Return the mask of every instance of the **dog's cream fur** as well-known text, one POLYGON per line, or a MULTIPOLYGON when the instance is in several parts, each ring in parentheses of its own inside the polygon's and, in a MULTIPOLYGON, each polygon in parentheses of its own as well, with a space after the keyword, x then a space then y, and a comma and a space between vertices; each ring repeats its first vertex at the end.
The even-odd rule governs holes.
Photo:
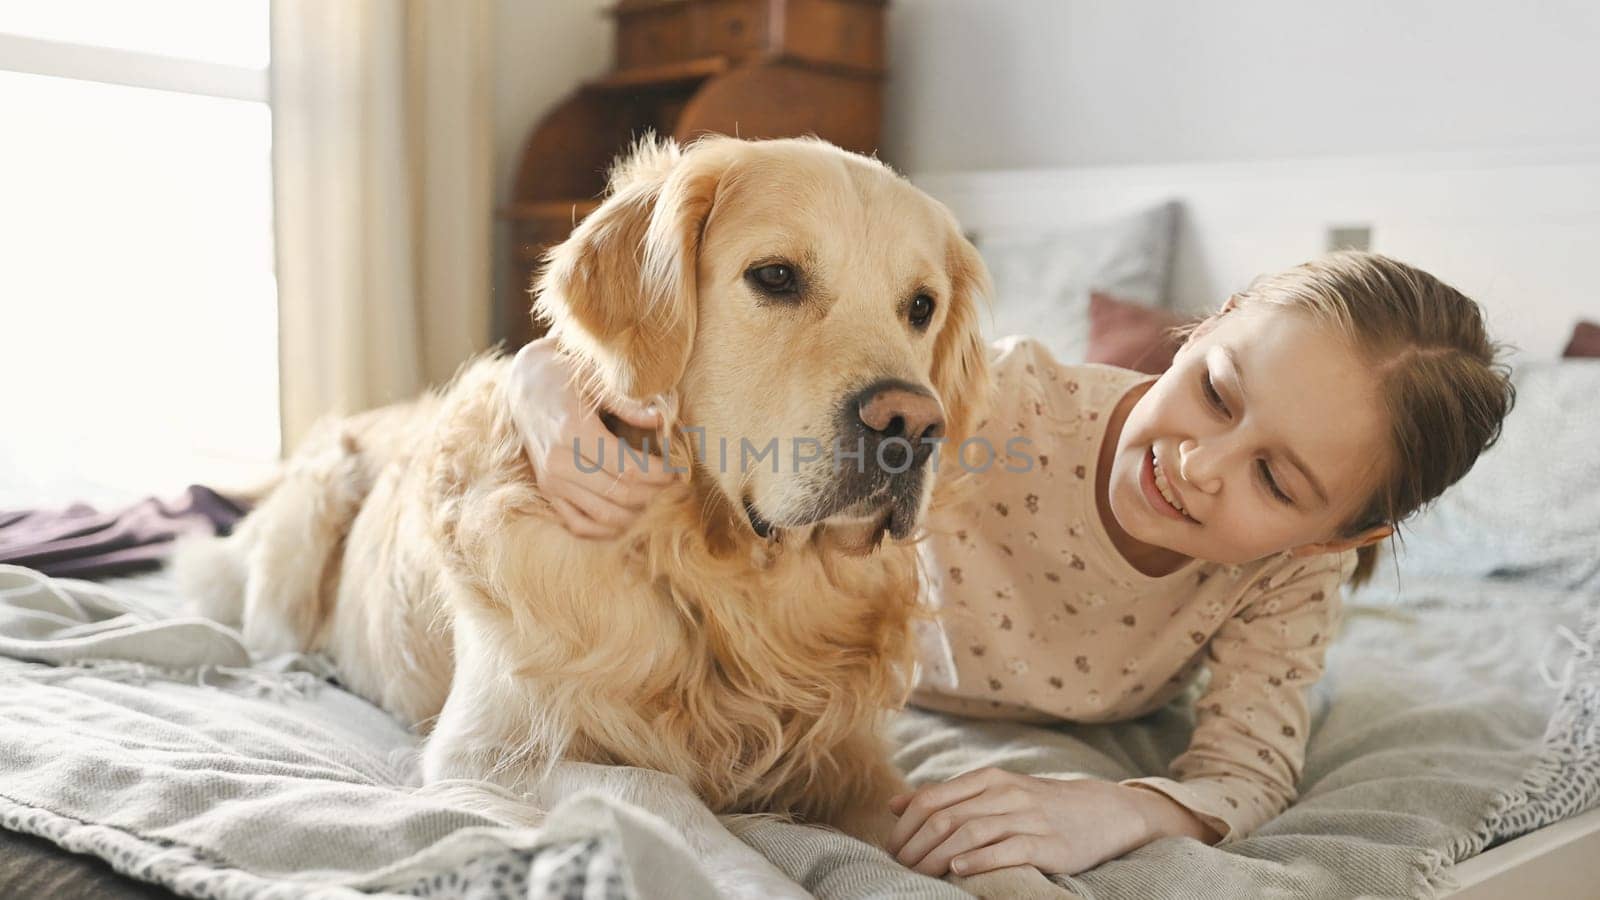
MULTIPOLYGON (((537 307, 600 398, 673 396, 672 460, 687 467, 702 427, 711 457, 656 499, 620 540, 594 543, 568 535, 537 488, 509 412, 508 359, 474 360, 446 390, 410 403, 327 423, 287 464, 277 485, 231 537, 182 551, 179 578, 220 619, 241 621, 246 640, 257 651, 312 650, 331 654, 345 684, 428 734, 422 763, 426 779, 483 778, 526 791, 556 759, 641 766, 681 776, 716 812, 779 812, 882 842, 887 797, 904 788, 877 733, 883 714, 904 702, 913 660, 909 627, 917 614, 914 550, 902 540, 876 548, 878 511, 857 505, 819 521, 804 521, 830 489, 831 458, 799 472, 717 470, 718 438, 831 434, 843 397, 880 378, 926 385, 942 401, 951 447, 969 433, 988 381, 974 301, 985 289, 984 267, 947 212, 879 163, 812 140, 752 142, 710 138, 686 149, 646 142, 614 171, 609 199, 553 252, 537 307), (808 294, 792 307, 758 302, 742 273, 771 258, 791 259, 806 271, 808 294), (926 331, 907 326, 906 303, 919 291, 937 300, 926 331), (782 530, 774 542, 758 538, 740 505, 746 501, 782 530)), ((926 512, 932 479, 918 483, 917 511, 926 512)))

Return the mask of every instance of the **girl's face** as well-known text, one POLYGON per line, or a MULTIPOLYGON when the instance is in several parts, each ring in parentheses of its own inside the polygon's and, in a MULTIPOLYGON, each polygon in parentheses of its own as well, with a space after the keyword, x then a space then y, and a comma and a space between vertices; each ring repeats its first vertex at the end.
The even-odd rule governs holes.
POLYGON ((1375 381, 1341 338, 1301 313, 1267 305, 1250 305, 1212 319, 1191 337, 1167 372, 1138 400, 1121 427, 1106 496, 1117 524, 1134 540, 1198 559, 1239 564, 1291 549, 1304 554, 1341 551, 1388 533, 1381 528, 1355 539, 1340 539, 1337 529, 1357 512, 1388 467, 1388 427, 1375 381))

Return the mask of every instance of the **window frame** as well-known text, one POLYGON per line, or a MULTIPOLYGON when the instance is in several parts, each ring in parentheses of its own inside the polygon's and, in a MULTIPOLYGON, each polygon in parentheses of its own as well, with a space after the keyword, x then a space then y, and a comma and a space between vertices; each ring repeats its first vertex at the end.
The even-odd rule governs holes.
POLYGON ((150 53, 79 43, 64 42, 0 32, 0 70, 255 102, 270 103, 268 69, 170 57, 150 53))

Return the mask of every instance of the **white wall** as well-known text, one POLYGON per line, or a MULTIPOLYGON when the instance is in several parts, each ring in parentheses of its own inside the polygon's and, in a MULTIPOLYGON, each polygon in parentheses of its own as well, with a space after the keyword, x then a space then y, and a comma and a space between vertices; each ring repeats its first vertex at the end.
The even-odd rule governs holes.
MULTIPOLYGON (((602 13, 612 0, 496 0, 495 93, 494 101, 495 199, 497 207, 508 201, 520 162, 522 144, 528 132, 540 118, 584 81, 604 73, 611 65, 613 30, 611 20, 602 13)), ((497 220, 495 231, 495 284, 497 305, 512 303, 527 307, 526 285, 508 283, 508 228, 497 220)))
POLYGON ((1459 288, 1483 307, 1495 338, 1516 347, 1518 360, 1558 357, 1578 318, 1600 319, 1600 295, 1594 291, 1594 257, 1600 245, 1600 153, 1494 152, 1481 151, 1274 161, 1215 162, 921 174, 916 183, 949 205, 964 226, 977 232, 1035 232, 1080 227, 1174 199, 1183 205, 1170 287, 1172 303, 1189 312, 1209 311, 1260 273, 1285 269, 1323 252, 1329 226, 1359 224, 1371 228, 1375 249, 1423 268, 1459 288))
POLYGON ((1263 159, 1600 144, 1600 3, 1590 0, 1491 2, 1484 0, 1343 0, 1337 3, 1223 0, 893 0, 890 9, 891 67, 884 158, 906 172, 1263 159))
MULTIPOLYGON (((1239 275, 1297 261, 1318 251, 1327 225, 1374 225, 1374 248, 1429 267, 1485 302, 1501 331, 1538 356, 1556 352, 1567 321, 1598 307, 1582 292, 1595 216, 1574 206, 1589 202, 1593 189, 1564 192, 1552 173, 1471 174, 1479 168, 1574 158, 1555 148, 1580 148, 1576 158, 1590 162, 1600 144, 1600 0, 1543 0, 1521 3, 1475 0, 1346 0, 1337 4, 1274 0, 890 0, 891 56, 883 158, 910 174, 1047 167, 1061 170, 1037 184, 1086 183, 1074 196, 1081 215, 1122 212, 1143 192, 1154 200, 1187 192, 1189 221, 1180 243, 1178 292, 1211 301, 1234 288, 1239 275), (1264 161, 1361 157, 1334 164, 1361 191, 1318 188, 1321 170, 1264 161), (1418 199, 1433 182, 1403 175, 1442 166, 1463 172, 1431 200, 1418 199), (1521 178, 1540 189, 1527 197, 1492 186, 1521 178), (1262 195, 1273 185, 1305 196, 1262 195), (1237 260, 1218 249, 1242 241, 1237 260), (1429 162, 1441 152, 1460 161, 1429 162)), ((507 200, 527 130, 561 98, 611 65, 612 21, 602 13, 612 0, 497 0, 496 202, 507 200)), ((526 307, 525 285, 507 284, 506 233, 498 227, 496 248, 497 301, 526 307)), ((974 225, 990 225, 982 201, 957 204, 974 225)))
POLYGON ((496 0, 496 53, 495 134, 497 199, 503 201, 509 194, 520 159, 522 143, 532 125, 583 81, 598 76, 609 68, 612 54, 613 25, 604 12, 613 0, 496 0))

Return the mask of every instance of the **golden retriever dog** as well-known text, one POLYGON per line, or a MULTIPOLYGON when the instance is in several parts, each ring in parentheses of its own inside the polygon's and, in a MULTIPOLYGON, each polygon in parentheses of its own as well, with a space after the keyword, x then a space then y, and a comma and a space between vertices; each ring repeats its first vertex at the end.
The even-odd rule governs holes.
POLYGON ((975 319, 988 275, 950 213, 879 162, 810 139, 761 141, 709 138, 685 148, 647 140, 613 170, 607 198, 548 258, 535 307, 598 398, 670 398, 665 461, 691 472, 657 497, 621 539, 599 542, 570 536, 535 483, 510 411, 508 358, 473 360, 447 388, 410 403, 326 423, 287 463, 276 485, 231 537, 181 550, 178 578, 215 616, 237 622, 254 651, 320 651, 334 659, 342 682, 424 733, 424 779, 484 779, 524 791, 559 759, 644 767, 680 776, 716 813, 771 812, 836 827, 881 845, 891 824, 886 799, 904 788, 879 733, 883 718, 908 696, 917 601, 914 539, 931 503, 935 438, 954 446, 971 432, 988 386, 985 351, 975 319))

